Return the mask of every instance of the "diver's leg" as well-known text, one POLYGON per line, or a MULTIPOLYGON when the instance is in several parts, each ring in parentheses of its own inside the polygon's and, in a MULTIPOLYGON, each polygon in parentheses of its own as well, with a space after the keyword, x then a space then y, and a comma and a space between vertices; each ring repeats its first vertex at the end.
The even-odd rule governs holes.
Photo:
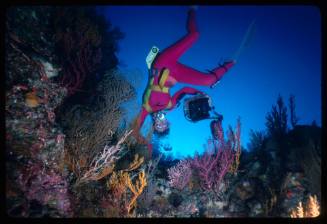
POLYGON ((155 62, 155 66, 158 67, 166 67, 164 66, 170 67, 164 64, 167 62, 176 61, 177 61, 184 52, 192 46, 194 42, 198 39, 199 35, 199 32, 197 31, 195 19, 195 11, 196 10, 192 9, 188 12, 187 28, 188 32, 187 35, 172 45, 167 48, 160 54, 155 62))
POLYGON ((236 62, 237 61, 232 60, 230 61, 223 62, 225 63, 221 65, 212 70, 212 74, 213 73, 216 75, 217 79, 218 82, 222 77, 236 62))
POLYGON ((190 33, 197 32, 197 29, 195 15, 195 10, 196 9, 192 8, 188 11, 187 27, 188 32, 190 33))
POLYGON ((185 83, 196 85, 211 86, 221 79, 224 74, 233 66, 235 62, 231 61, 232 62, 226 62, 221 66, 218 67, 214 69, 209 73, 207 73, 201 72, 185 65, 178 62, 175 65, 172 73, 171 74, 172 77, 176 79, 176 81, 180 82, 185 83))
POLYGON ((216 82, 217 80, 216 76, 213 74, 201 72, 192 68, 187 66, 177 62, 174 68, 174 72, 171 73, 171 76, 177 80, 178 82, 191 84, 194 85, 209 86, 216 82))

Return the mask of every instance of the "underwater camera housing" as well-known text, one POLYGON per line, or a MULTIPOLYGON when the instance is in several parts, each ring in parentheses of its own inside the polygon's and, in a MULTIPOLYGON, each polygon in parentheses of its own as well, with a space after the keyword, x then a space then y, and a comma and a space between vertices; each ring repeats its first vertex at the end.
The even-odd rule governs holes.
POLYGON ((194 122, 196 122, 205 119, 210 119, 211 117, 209 112, 213 109, 212 105, 211 104, 211 98, 205 95, 198 95, 193 97, 189 98, 184 101, 184 114, 187 120, 194 122))

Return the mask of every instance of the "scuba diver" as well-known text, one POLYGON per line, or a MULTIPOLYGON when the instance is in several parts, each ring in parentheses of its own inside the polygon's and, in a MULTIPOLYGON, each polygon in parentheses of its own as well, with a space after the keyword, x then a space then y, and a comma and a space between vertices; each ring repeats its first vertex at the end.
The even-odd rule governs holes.
POLYGON ((181 99, 186 95, 202 95, 207 96, 205 93, 194 88, 189 87, 185 87, 176 92, 172 97, 170 94, 170 88, 176 84, 177 82, 201 86, 207 86, 213 88, 219 81, 222 77, 236 62, 235 60, 227 61, 207 73, 201 72, 183 64, 178 61, 182 54, 193 45, 200 35, 196 25, 195 16, 195 7, 188 10, 187 29, 187 34, 182 38, 172 45, 160 52, 156 46, 152 48, 146 60, 148 65, 150 78, 149 82, 143 95, 143 102, 142 109, 137 118, 133 134, 139 141, 147 144, 151 154, 152 151, 152 145, 147 143, 140 133, 141 128, 147 115, 152 114, 154 133, 158 135, 166 135, 169 131, 169 123, 165 116, 165 111, 174 109, 175 107, 179 105, 181 99))

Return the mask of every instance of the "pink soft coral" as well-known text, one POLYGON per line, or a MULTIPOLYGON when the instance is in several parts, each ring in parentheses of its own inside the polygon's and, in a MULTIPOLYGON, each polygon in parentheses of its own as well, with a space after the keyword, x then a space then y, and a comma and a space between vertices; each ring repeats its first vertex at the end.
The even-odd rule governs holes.
POLYGON ((190 161, 186 160, 182 160, 178 162, 177 165, 168 169, 168 173, 169 183, 171 187, 174 187, 180 190, 184 189, 184 188, 189 182, 192 174, 191 165, 190 161))
POLYGON ((208 190, 218 190, 222 182, 224 177, 231 168, 236 158, 235 156, 237 152, 236 152, 235 148, 239 145, 240 137, 239 135, 235 135, 231 129, 231 127, 228 136, 228 140, 225 140, 224 135, 223 129, 220 123, 217 127, 215 135, 218 139, 212 139, 208 141, 208 145, 205 151, 202 155, 196 155, 192 162, 192 167, 197 171, 201 181, 201 185, 203 189, 208 190))

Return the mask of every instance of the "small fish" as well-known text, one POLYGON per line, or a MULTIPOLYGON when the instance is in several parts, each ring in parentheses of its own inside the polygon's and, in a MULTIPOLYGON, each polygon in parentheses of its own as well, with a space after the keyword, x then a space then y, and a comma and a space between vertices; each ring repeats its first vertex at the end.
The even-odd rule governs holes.
POLYGON ((35 94, 37 93, 33 91, 28 93, 25 96, 25 102, 27 106, 33 108, 39 106, 40 102, 40 98, 35 94))
POLYGON ((166 145, 162 148, 166 151, 171 151, 172 149, 172 147, 167 145, 166 145))

